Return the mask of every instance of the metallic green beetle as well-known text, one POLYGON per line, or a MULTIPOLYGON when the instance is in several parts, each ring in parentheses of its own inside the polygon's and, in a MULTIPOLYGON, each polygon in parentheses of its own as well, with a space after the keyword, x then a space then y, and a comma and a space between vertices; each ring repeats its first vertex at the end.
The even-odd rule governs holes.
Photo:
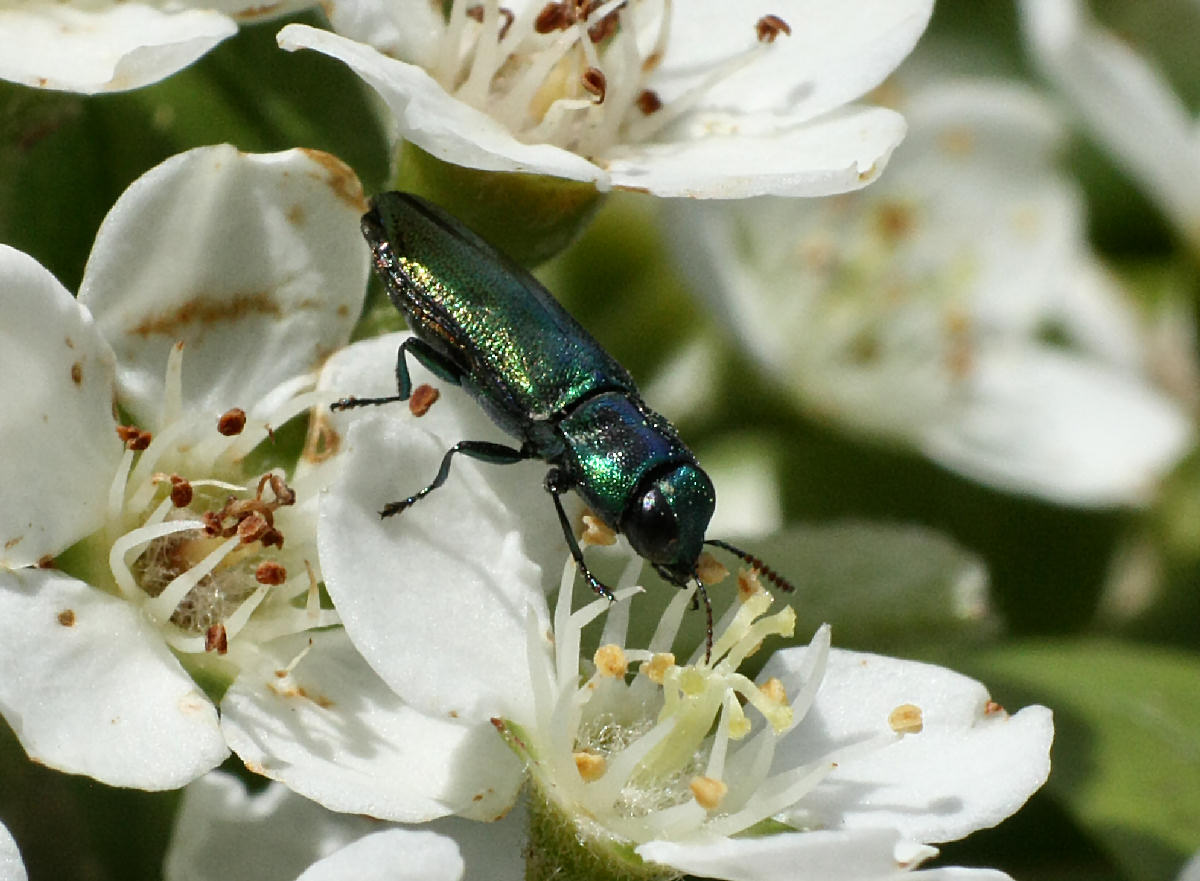
POLYGON ((361 226, 390 299, 406 318, 414 334, 399 347, 396 366, 397 395, 378 398, 347 398, 334 404, 335 410, 407 400, 412 389, 405 356, 409 353, 444 381, 463 387, 502 430, 521 441, 519 448, 483 441, 460 440, 445 455, 435 479, 420 492, 383 508, 382 518, 401 512, 445 482, 455 453, 500 465, 536 458, 551 464, 545 480, 571 554, 593 592, 612 598, 612 592, 589 571, 559 497, 573 489, 606 525, 626 535, 631 545, 665 580, 682 587, 693 581, 706 608, 709 650, 712 642, 712 608, 696 570, 703 544, 721 547, 740 557, 784 590, 793 588, 758 559, 726 542, 704 539, 715 505, 714 486, 668 420, 647 407, 629 373, 592 338, 534 277, 434 204, 411 194, 391 192, 375 196, 361 226))

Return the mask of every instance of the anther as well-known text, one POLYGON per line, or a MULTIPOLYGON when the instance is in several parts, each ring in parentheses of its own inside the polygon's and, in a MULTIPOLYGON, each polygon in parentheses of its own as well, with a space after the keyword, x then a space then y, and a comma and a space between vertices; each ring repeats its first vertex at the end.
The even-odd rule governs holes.
POLYGON ((584 90, 596 97, 596 104, 604 103, 607 87, 607 79, 601 70, 595 67, 589 67, 581 77, 581 82, 584 90))
POLYGON ((675 666, 675 657, 671 652, 655 653, 650 660, 640 666, 639 672, 645 674, 649 680, 659 685, 664 682, 667 671, 675 666))
POLYGON ((623 678, 628 668, 628 662, 625 654, 620 646, 613 644, 598 647, 593 657, 597 674, 611 678, 623 678))
POLYGON ((702 552, 697 562, 696 573, 701 582, 706 585, 719 583, 729 575, 729 570, 712 555, 706 552, 702 552))
POLYGON ((244 410, 240 408, 234 407, 227 411, 218 418, 217 429, 220 434, 227 437, 235 436, 241 434, 245 427, 246 423, 246 414, 244 410))
POLYGON ((582 751, 573 753, 573 757, 580 776, 585 782, 593 782, 601 778, 606 770, 606 759, 602 756, 591 752, 582 751))
POLYGON ((557 2, 550 2, 545 5, 534 20, 534 30, 540 34, 547 34, 557 30, 564 30, 572 25, 575 19, 574 11, 565 3, 557 2))
POLYGON ((636 105, 641 112, 645 115, 653 114, 662 108, 663 103, 659 95, 654 90, 644 89, 638 95, 635 101, 636 105))
POLYGON ((409 407, 411 415, 418 417, 424 416, 440 396, 439 390, 428 384, 421 384, 414 389, 409 399, 409 407))
POLYGON ((219 654, 223 655, 227 653, 228 649, 228 636, 224 625, 219 622, 210 626, 207 630, 205 636, 205 651, 210 652, 215 651, 219 654))
POLYGON ((277 586, 283 583, 286 579, 286 568, 277 562, 273 561, 262 561, 255 570, 255 579, 258 583, 271 586, 277 586))
POLYGON ((900 734, 911 734, 920 733, 923 729, 923 714, 921 708, 912 704, 902 704, 893 709, 888 718, 888 722, 893 731, 900 734))
POLYGON ((124 442, 127 448, 134 451, 143 451, 149 446, 152 440, 152 433, 144 431, 132 425, 120 425, 116 427, 116 432, 120 440, 124 442))
POLYGON ((781 18, 773 14, 768 14, 759 19, 756 23, 755 27, 757 39, 764 43, 773 43, 780 34, 791 36, 791 27, 781 18))
POLYGON ((173 505, 177 508, 183 508, 188 506, 192 501, 194 494, 191 484, 184 478, 176 474, 172 474, 169 479, 171 484, 170 497, 173 505))
POLYGON ((711 811, 718 807, 728 791, 728 786, 721 780, 705 776, 698 776, 691 781, 689 787, 698 804, 706 810, 711 811))

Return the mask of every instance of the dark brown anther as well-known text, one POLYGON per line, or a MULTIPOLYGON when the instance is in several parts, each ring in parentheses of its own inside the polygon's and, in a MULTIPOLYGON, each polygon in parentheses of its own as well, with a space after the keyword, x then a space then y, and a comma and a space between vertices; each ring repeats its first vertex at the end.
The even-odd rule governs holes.
POLYGON ((414 389, 409 400, 409 408, 412 415, 418 417, 424 416, 440 396, 439 390, 428 384, 421 384, 414 389))
POLYGON ((479 23, 482 23, 484 19, 484 9, 481 3, 468 7, 465 11, 465 15, 469 18, 479 23))
POLYGON ((222 517, 219 512, 211 511, 205 511, 201 518, 204 525, 204 530, 207 535, 211 537, 217 537, 222 535, 223 530, 222 517))
POLYGON ((230 409, 219 417, 217 427, 218 432, 224 436, 236 436, 242 432, 246 423, 246 414, 243 409, 235 407, 230 409))
POLYGON ((773 14, 769 14, 760 18, 755 24, 756 35, 759 42, 768 43, 773 43, 780 34, 791 36, 791 28, 782 18, 773 14))
POLYGON ((584 73, 580 79, 584 89, 596 98, 595 104, 603 103, 605 97, 607 81, 605 76, 602 71, 595 67, 589 67, 584 73))
POLYGON ((257 511, 248 514, 239 521, 236 528, 236 533, 244 545, 257 541, 265 535, 271 527, 271 524, 263 514, 257 511))
POLYGON ((280 506, 289 506, 295 503, 295 491, 289 487, 281 477, 273 473, 269 473, 260 478, 257 490, 256 498, 261 500, 264 487, 269 482, 275 498, 275 504, 271 506, 273 509, 280 506))
POLYGON ((129 425, 117 425, 116 432, 118 436, 128 449, 136 451, 141 451, 146 449, 150 445, 152 438, 152 433, 143 431, 135 426, 129 425))
POLYGON ((615 11, 610 13, 595 23, 588 27, 587 32, 589 38, 593 44, 599 44, 616 32, 619 20, 617 12, 615 11))
POLYGON ((284 536, 277 528, 271 527, 264 532, 259 538, 260 543, 265 548, 272 547, 282 548, 284 544, 284 536))
POLYGON ((83 376, 83 371, 81 362, 74 362, 71 367, 70 373, 72 381, 76 386, 82 384, 83 376))
POLYGON ((284 566, 274 561, 263 561, 257 568, 255 574, 255 578, 258 583, 266 585, 275 586, 282 584, 286 579, 286 570, 284 566))
POLYGON ((511 27, 515 19, 515 15, 511 10, 500 6, 499 13, 503 20, 499 29, 497 36, 497 40, 503 40, 511 27))
POLYGON ((194 495, 192 486, 187 480, 176 474, 171 474, 170 479, 171 486, 170 497, 173 505, 178 508, 184 508, 190 504, 194 495))
POLYGON ((210 652, 215 651, 219 654, 223 655, 227 653, 228 649, 228 637, 224 624, 218 623, 210 626, 207 630, 205 636, 205 651, 210 652))
POLYGON ((550 2, 545 5, 535 19, 534 26, 535 31, 540 34, 547 34, 557 30, 564 30, 572 25, 575 19, 575 11, 565 3, 559 2, 550 2))
POLYGON ((36 561, 36 567, 40 569, 51 569, 55 568, 55 558, 49 554, 45 554, 36 561))
POLYGON ((645 115, 649 115, 656 112, 661 109, 663 105, 660 97, 653 90, 645 89, 640 92, 637 97, 635 102, 640 111, 645 115))

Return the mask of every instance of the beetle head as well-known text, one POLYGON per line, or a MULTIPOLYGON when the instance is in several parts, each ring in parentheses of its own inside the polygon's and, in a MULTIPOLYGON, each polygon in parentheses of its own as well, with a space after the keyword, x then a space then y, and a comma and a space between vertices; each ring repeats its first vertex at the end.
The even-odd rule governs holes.
POLYGON ((694 576, 696 564, 704 543, 704 535, 715 508, 715 493, 711 482, 703 470, 693 464, 681 464, 651 479, 625 510, 621 523, 621 529, 639 555, 651 562, 664 578, 681 586, 694 576))

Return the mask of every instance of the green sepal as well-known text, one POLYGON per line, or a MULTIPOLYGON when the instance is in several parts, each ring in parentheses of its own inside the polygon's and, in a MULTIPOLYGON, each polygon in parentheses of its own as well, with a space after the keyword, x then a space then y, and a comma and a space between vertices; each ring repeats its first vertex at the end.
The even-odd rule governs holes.
POLYGON ((547 176, 523 173, 488 171, 464 167, 445 162, 406 141, 399 148, 398 169, 393 179, 395 188, 426 197, 448 211, 523 266, 532 268, 563 251, 587 226, 604 200, 593 184, 547 176))

